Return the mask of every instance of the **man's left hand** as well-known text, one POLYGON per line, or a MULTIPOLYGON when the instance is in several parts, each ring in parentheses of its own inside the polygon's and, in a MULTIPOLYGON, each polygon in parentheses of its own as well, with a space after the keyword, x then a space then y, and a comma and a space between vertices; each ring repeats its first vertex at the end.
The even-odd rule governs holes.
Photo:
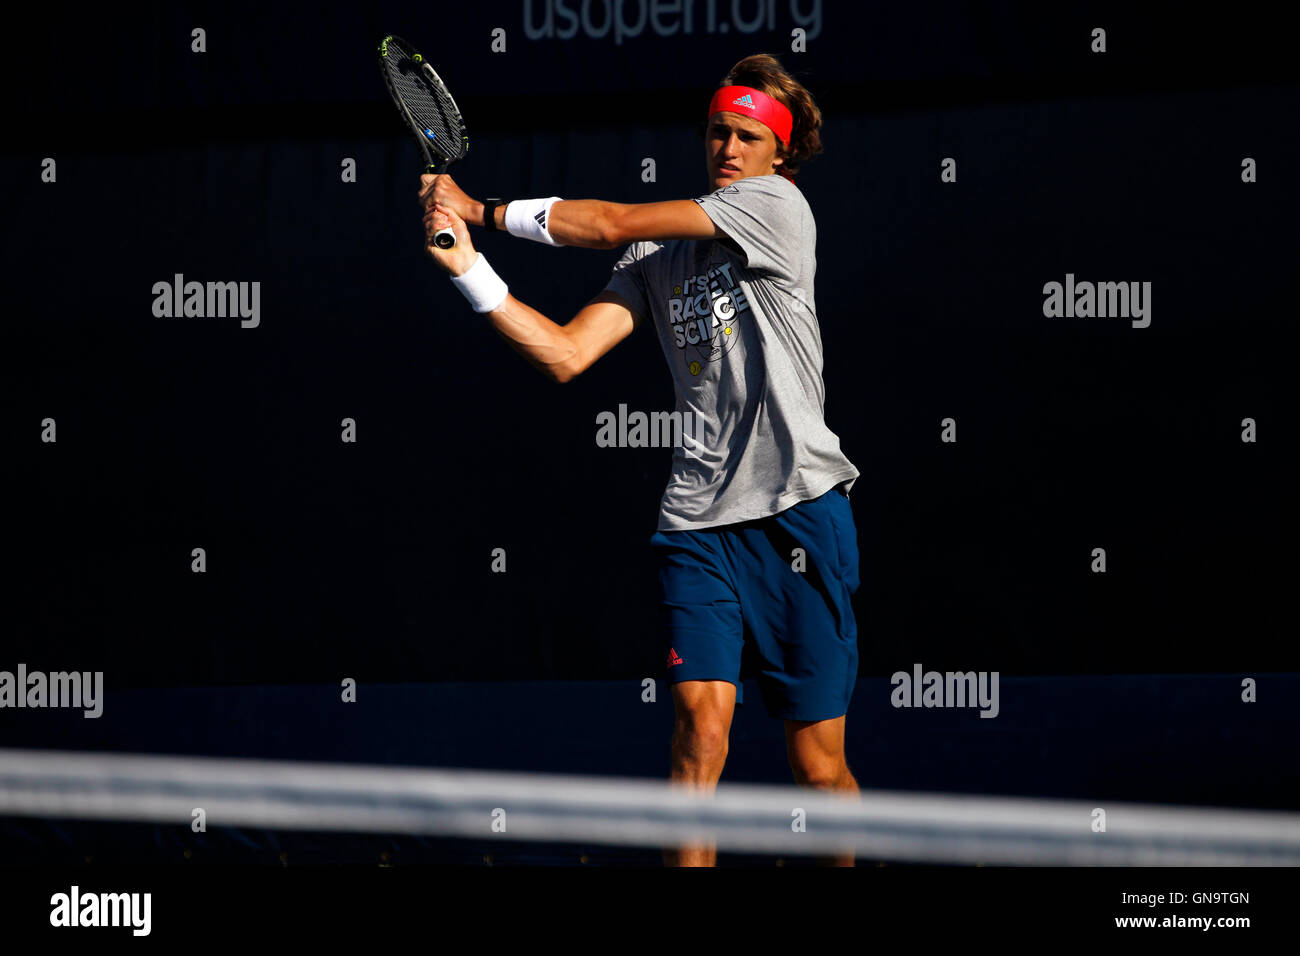
POLYGON ((421 175, 421 188, 419 194, 419 204, 426 210, 436 203, 450 210, 467 223, 479 226, 483 225, 483 204, 474 200, 460 188, 448 174, 426 174, 421 175))

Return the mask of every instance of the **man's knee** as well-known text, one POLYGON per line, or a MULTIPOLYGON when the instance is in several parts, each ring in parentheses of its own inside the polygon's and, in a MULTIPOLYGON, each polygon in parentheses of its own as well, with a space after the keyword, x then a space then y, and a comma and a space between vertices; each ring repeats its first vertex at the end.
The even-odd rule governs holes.
POLYGON ((830 756, 820 755, 815 758, 791 758, 791 765, 796 783, 802 786, 818 789, 836 789, 844 785, 851 775, 842 754, 830 756))
POLYGON ((723 682, 691 682, 674 687, 676 720, 674 732, 674 742, 677 747, 702 756, 726 756, 730 727, 735 706, 734 687, 723 682))
POLYGON ((678 721, 673 736, 680 746, 698 753, 727 753, 728 729, 721 721, 711 721, 711 719, 699 719, 685 718, 678 721))

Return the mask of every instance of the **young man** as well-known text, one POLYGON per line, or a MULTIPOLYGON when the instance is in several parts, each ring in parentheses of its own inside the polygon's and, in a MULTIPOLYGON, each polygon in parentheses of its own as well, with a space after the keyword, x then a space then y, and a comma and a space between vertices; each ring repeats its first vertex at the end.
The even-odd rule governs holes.
MULTIPOLYGON (((698 199, 641 204, 546 199, 477 203, 445 175, 421 177, 426 237, 450 225, 458 243, 444 252, 426 238, 426 251, 515 350, 557 383, 574 379, 645 321, 653 324, 675 381, 677 411, 704 422, 703 442, 677 448, 652 545, 658 556, 664 644, 676 711, 671 778, 677 784, 711 792, 723 771, 733 711, 741 696, 742 660, 756 674, 768 714, 784 720, 789 760, 798 784, 858 794, 844 756, 845 716, 858 671, 857 633, 850 597, 858 588, 858 549, 848 493, 859 474, 823 421, 822 349, 814 302, 816 222, 794 179, 800 164, 820 151, 820 113, 808 93, 771 56, 757 55, 738 62, 715 92, 708 107, 705 141, 710 193, 698 199), (610 249, 630 242, 605 290, 562 327, 515 298, 471 245, 466 222, 555 245, 610 249)), ((667 864, 712 865, 717 857, 712 846, 665 851, 667 864)), ((851 851, 835 861, 852 866, 851 851)))

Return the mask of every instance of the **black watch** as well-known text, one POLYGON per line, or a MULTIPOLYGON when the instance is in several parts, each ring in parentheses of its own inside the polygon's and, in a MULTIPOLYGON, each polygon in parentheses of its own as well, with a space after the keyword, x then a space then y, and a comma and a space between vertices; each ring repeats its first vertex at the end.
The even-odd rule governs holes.
POLYGON ((497 231, 498 228, 495 223, 494 211, 497 206, 506 204, 500 197, 495 198, 489 198, 484 201, 484 228, 489 231, 497 231))

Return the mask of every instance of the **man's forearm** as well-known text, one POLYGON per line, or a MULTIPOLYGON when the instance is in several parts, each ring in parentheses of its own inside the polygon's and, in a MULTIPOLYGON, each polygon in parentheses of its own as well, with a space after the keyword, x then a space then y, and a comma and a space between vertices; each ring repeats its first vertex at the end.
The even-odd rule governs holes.
POLYGON ((501 306, 487 314, 495 330, 517 352, 549 378, 557 382, 569 381, 571 364, 578 350, 563 328, 538 311, 516 299, 513 295, 507 295, 501 306))
MULTIPOLYGON (((594 200, 561 200, 551 206, 546 226, 551 236, 561 245, 600 249, 615 248, 619 243, 616 229, 617 215, 625 204, 594 200)), ((494 220, 498 230, 506 232, 506 205, 499 205, 494 210, 494 220)), ((477 223, 483 223, 483 204, 479 203, 476 211, 477 223)))
MULTIPOLYGON (((509 214, 515 234, 539 241, 550 240, 561 245, 600 249, 612 249, 639 240, 661 241, 672 240, 712 240, 726 236, 696 200, 676 200, 633 204, 588 200, 558 200, 550 203, 545 220, 546 237, 539 233, 542 216, 534 223, 530 214, 545 207, 543 200, 532 200, 508 213, 498 206, 494 218, 503 230, 509 214)), ((482 208, 477 211, 481 222, 482 208)))
POLYGON ((600 249, 615 248, 620 242, 616 227, 619 213, 625 208, 625 204, 590 199, 586 200, 563 200, 552 205, 546 226, 554 240, 564 245, 600 249))

